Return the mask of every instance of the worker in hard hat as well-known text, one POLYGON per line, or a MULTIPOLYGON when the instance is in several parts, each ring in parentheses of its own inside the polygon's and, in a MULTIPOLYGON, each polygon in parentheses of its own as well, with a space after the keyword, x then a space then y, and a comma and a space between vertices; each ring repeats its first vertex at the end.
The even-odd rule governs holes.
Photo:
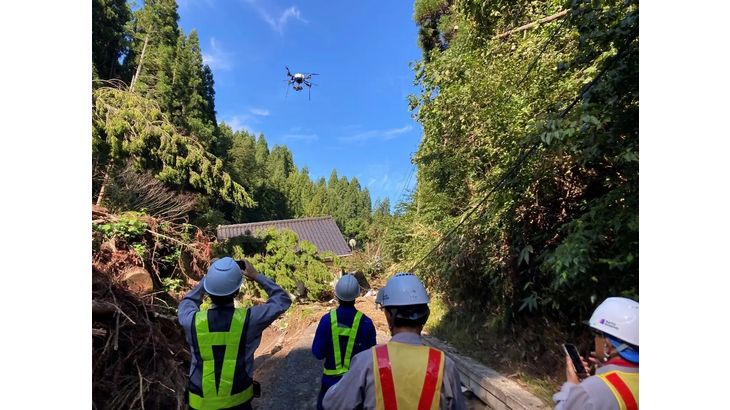
POLYGON ((322 400, 327 390, 341 379, 344 374, 348 371, 352 356, 362 351, 369 349, 376 344, 376 330, 371 319, 355 308, 355 300, 361 290, 356 278, 349 273, 341 277, 335 287, 335 293, 339 306, 323 316, 320 321, 312 345, 312 352, 318 360, 324 359, 324 365, 320 391, 317 403, 317 410, 322 409, 322 400))
MULTIPOLYGON (((610 297, 604 301, 595 309, 588 323, 594 333, 595 357, 590 360, 598 367, 593 376, 580 380, 568 356, 566 356, 566 381, 559 392, 553 396, 557 410, 589 409, 606 409, 637 410, 639 401, 639 305, 636 301, 621 297, 610 297)), ((588 363, 584 362, 584 365, 588 371, 588 363)))
POLYGON ((184 330, 186 339, 191 348, 191 363, 188 387, 189 406, 194 409, 251 409, 251 400, 254 396, 253 367, 253 355, 260 342, 262 333, 274 320, 286 311, 291 304, 291 300, 285 291, 273 281, 261 274, 247 261, 236 261, 228 256, 214 261, 201 281, 185 295, 178 308, 178 319, 184 330), (248 308, 235 308, 234 301, 243 283, 243 276, 259 284, 269 296, 266 303, 248 308), (204 292, 210 296, 213 305, 206 311, 199 311, 204 292))
POLYGON ((438 349, 424 345, 420 335, 430 313, 428 306, 429 298, 423 285, 417 277, 410 273, 396 273, 378 293, 377 301, 382 305, 392 336, 388 344, 378 345, 353 357, 348 371, 339 382, 330 388, 325 395, 323 405, 325 409, 352 409, 356 408, 371 409, 467 409, 461 389, 458 373, 453 361, 438 349))

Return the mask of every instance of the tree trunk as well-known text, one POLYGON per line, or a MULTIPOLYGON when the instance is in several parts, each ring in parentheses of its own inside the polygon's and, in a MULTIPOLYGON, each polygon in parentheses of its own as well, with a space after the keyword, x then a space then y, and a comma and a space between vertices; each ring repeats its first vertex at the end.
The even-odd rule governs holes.
POLYGON ((102 183, 96 203, 97 206, 101 206, 103 200, 105 196, 105 189, 109 181, 111 170, 112 172, 113 160, 110 160, 109 164, 107 166, 102 183))
POLYGON ((145 39, 141 55, 140 56, 140 60, 137 67, 135 74, 132 79, 130 86, 130 91, 134 91, 134 87, 137 80, 140 74, 143 63, 145 53, 148 42, 149 36, 149 32, 145 35, 145 39))

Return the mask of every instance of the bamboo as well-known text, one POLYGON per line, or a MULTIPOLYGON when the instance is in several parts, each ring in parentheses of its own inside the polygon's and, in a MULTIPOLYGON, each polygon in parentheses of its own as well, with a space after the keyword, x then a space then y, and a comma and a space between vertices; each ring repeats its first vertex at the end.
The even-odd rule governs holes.
POLYGON ((515 33, 529 29, 538 25, 538 24, 545 23, 561 18, 567 15, 570 9, 566 9, 552 15, 524 25, 519 27, 500 34, 493 38, 498 39, 503 38, 515 33))

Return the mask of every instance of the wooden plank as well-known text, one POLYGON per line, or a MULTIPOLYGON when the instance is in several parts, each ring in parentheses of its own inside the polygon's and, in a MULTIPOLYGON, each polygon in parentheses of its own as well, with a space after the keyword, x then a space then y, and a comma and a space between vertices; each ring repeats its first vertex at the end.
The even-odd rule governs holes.
POLYGON ((432 336, 422 335, 424 342, 445 352, 454 362, 459 372, 462 384, 471 391, 492 409, 501 410, 512 410, 545 409, 549 408, 539 399, 525 390, 515 382, 503 376, 494 370, 469 357, 462 355, 454 348, 432 336))

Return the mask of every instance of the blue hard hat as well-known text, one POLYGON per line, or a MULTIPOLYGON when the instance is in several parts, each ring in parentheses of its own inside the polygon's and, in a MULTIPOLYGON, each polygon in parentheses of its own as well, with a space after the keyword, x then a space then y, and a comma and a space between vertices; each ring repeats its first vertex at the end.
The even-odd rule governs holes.
POLYGON ((350 274, 346 274, 340 278, 336 285, 335 290, 335 294, 340 300, 345 301, 354 301, 359 294, 360 290, 359 282, 354 275, 350 274))
POLYGON ((241 287, 243 280, 242 272, 237 262, 230 257, 224 257, 213 262, 209 268, 203 282, 203 286, 206 293, 216 296, 225 296, 233 294, 241 287))

